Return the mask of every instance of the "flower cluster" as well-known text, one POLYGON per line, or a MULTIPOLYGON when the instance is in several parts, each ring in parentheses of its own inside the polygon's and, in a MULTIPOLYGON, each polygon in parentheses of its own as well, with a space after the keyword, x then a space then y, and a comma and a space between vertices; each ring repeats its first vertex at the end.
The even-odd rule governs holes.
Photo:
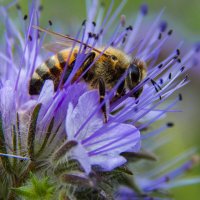
MULTIPOLYGON (((198 157, 194 156, 170 172, 171 167, 179 162, 185 161, 187 157, 196 154, 194 150, 186 152, 178 159, 173 160, 166 165, 160 166, 155 170, 144 169, 138 174, 132 174, 131 166, 142 167, 141 163, 156 160, 153 151, 169 141, 165 136, 158 140, 157 135, 172 127, 173 123, 169 122, 154 130, 150 128, 152 124, 163 117, 175 107, 182 98, 181 93, 171 101, 166 101, 174 92, 188 83, 188 78, 184 73, 193 66, 199 64, 193 60, 197 57, 199 49, 194 47, 184 55, 181 54, 181 43, 168 55, 163 60, 159 57, 172 34, 172 30, 168 30, 167 23, 160 20, 162 11, 158 16, 145 34, 141 34, 142 22, 148 12, 148 8, 145 4, 141 6, 137 19, 133 25, 126 25, 126 16, 122 16, 113 33, 110 27, 118 16, 123 6, 124 0, 119 6, 117 10, 112 13, 112 3, 103 20, 102 13, 104 8, 96 1, 91 1, 88 8, 87 18, 82 25, 70 47, 71 51, 78 46, 79 50, 73 68, 63 84, 64 75, 69 68, 70 63, 66 61, 59 85, 55 92, 53 80, 45 79, 40 93, 36 95, 29 95, 29 84, 35 70, 45 60, 41 52, 46 33, 42 33, 33 27, 39 25, 40 10, 38 10, 38 2, 33 1, 28 15, 23 16, 19 5, 16 6, 22 26, 20 31, 9 17, 9 11, 12 6, 0 7, 1 21, 4 25, 4 41, 0 55, 1 62, 0 73, 0 198, 7 199, 14 199, 16 195, 26 199, 40 199, 42 194, 45 199, 141 199, 148 199, 159 196, 165 198, 168 194, 164 191, 181 184, 170 181, 189 169, 198 161, 198 157), (92 89, 82 80, 84 75, 109 47, 119 49, 132 58, 140 59, 148 65, 147 76, 132 89, 126 90, 124 95, 112 102, 118 88, 125 78, 126 72, 121 76, 114 87, 107 91, 104 99, 99 104, 99 94, 97 89, 92 89), (99 48, 103 49, 99 56, 95 59, 77 80, 73 81, 74 76, 83 64, 87 53, 99 48), (106 105, 107 109, 108 122, 104 123, 104 115, 101 108, 106 105), (141 90, 142 94, 136 99, 131 96, 141 90), (76 40, 82 41, 77 44, 76 40)), ((194 184, 200 179, 191 179, 194 184)), ((50 20, 48 25, 53 26, 50 20)))

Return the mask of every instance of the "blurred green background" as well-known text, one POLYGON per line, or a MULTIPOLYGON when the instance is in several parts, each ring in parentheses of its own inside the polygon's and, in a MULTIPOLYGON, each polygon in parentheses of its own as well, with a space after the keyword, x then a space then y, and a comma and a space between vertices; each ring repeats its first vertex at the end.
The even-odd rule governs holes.
MULTIPOLYGON (((166 9, 162 18, 167 20, 170 28, 171 28, 175 31, 174 37, 180 41, 184 39, 184 47, 190 49, 195 42, 200 41, 200 0, 194 0, 150 0, 142 1, 140 0, 129 0, 120 14, 125 14, 130 21, 133 22, 138 11, 139 6, 143 3, 147 3, 149 6, 149 21, 155 17, 164 7, 166 9)), ((163 148, 162 155, 166 155, 167 158, 174 157, 192 146, 198 147, 200 144, 200 135, 199 131, 200 123, 200 77, 200 68, 189 71, 189 75, 191 82, 185 87, 181 91, 184 101, 180 103, 179 107, 183 112, 169 115, 167 121, 175 121, 175 127, 169 130, 167 134, 175 135, 175 139, 163 148)), ((79 27, 86 15, 85 0, 42 0, 41 4, 44 8, 41 14, 41 24, 45 26, 50 18, 55 26, 63 26, 64 31, 69 27, 79 27)), ((197 185, 187 186, 180 188, 173 189, 174 197, 175 199, 186 200, 188 199, 195 200, 199 199, 200 193, 200 184, 197 185)), ((28 10, 28 0, 19 0, 19 4, 21 5, 23 14, 26 14, 28 10)), ((196 167, 194 172, 188 174, 191 175, 200 174, 200 167, 196 167)), ((0 0, 0 3, 5 5, 12 1, 4 0, 0 0)), ((121 1, 119 0, 115 0, 114 9, 118 6, 121 1)), ((103 1, 106 7, 108 7, 111 0, 103 1)))

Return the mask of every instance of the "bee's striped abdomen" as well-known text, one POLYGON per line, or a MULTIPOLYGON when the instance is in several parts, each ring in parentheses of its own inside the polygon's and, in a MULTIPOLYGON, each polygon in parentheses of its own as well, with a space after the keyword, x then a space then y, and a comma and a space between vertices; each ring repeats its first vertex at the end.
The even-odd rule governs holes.
MULTIPOLYGON (((38 67, 33 74, 29 84, 29 94, 32 95, 39 95, 44 84, 45 80, 53 80, 54 86, 54 90, 56 91, 59 85, 62 73, 65 67, 67 67, 67 69, 64 75, 62 82, 64 83, 68 78, 70 74, 73 69, 74 63, 76 59, 78 51, 78 48, 74 48, 73 51, 69 48, 70 49, 65 49, 59 52, 53 56, 51 57, 38 67), (67 62, 69 63, 67 65, 66 61, 67 62)), ((76 78, 78 74, 81 74, 77 71, 76 78)))
POLYGON ((35 95, 39 94, 44 83, 44 81, 35 71, 29 83, 29 94, 31 95, 35 95))
POLYGON ((62 52, 60 52, 56 54, 58 62, 59 62, 60 66, 60 68, 64 69, 64 68, 66 65, 66 60, 68 59, 66 55, 65 58, 62 52))
POLYGON ((44 84, 45 80, 53 80, 54 84, 54 89, 56 90, 58 86, 61 74, 63 70, 66 63, 63 58, 61 53, 59 53, 51 57, 38 67, 34 73, 30 81, 29 86, 29 94, 31 95, 35 95, 39 94, 44 84))

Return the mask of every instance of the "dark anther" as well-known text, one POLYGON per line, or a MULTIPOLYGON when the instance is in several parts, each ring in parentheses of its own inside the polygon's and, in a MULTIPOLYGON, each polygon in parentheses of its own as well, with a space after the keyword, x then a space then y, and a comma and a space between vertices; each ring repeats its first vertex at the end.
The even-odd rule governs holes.
POLYGON ((151 81, 151 82, 155 88, 158 93, 158 89, 162 90, 160 89, 162 89, 156 82, 156 80, 155 82, 152 78, 151 81), (157 89, 157 87, 158 87, 158 88, 157 89))
POLYGON ((85 26, 86 22, 86 20, 85 20, 82 22, 82 26, 85 26))
POLYGON ((170 81, 171 77, 172 79, 172 74, 170 73, 168 77, 170 81))
POLYGON ((178 63, 181 63, 181 59, 179 57, 177 60, 178 63))
POLYGON ((93 26, 96 26, 96 22, 92 21, 94 22, 92 22, 93 26))
POLYGON ((168 35, 170 35, 174 32, 173 31, 171 28, 168 32, 168 35))
POLYGON ((162 37, 162 33, 159 33, 158 38, 159 41, 162 37))
POLYGON ((167 127, 173 127, 174 125, 174 123, 173 122, 169 122, 165 125, 167 125, 167 127))
POLYGON ((103 29, 101 29, 100 32, 101 35, 103 33, 103 29))
POLYGON ((88 34, 89 39, 90 38, 94 37, 93 36, 93 35, 90 31, 88 34))
POLYGON ((160 81, 160 84, 163 84, 163 79, 158 80, 160 81))
POLYGON ((99 35, 97 34, 95 34, 95 40, 98 40, 99 39, 99 35))
POLYGON ((176 51, 177 55, 180 55, 180 49, 177 49, 176 51))
POLYGON ((167 29, 167 22, 166 21, 162 21, 159 26, 160 27, 160 31, 163 32, 167 29))
POLYGON ((48 22, 51 27, 52 25, 52 21, 50 19, 48 22))
POLYGON ((125 43, 126 39, 126 37, 123 37, 122 43, 125 43))
POLYGON ((180 71, 183 72, 185 68, 185 66, 181 67, 180 71))
POLYGON ((182 101, 183 100, 182 95, 183 94, 179 94, 179 101, 182 101))
MULTIPOLYGON (((160 85, 157 84, 156 81, 155 82, 152 78, 151 81, 151 82, 154 87, 157 93, 158 92, 160 92, 158 91, 163 89, 161 88, 160 85)), ((160 101, 162 98, 160 94, 159 97, 160 101)))
POLYGON ((127 30, 133 30, 133 28, 130 24, 126 29, 127 30))
POLYGON ((176 60, 178 57, 177 55, 172 58, 176 60))
POLYGON ((30 34, 28 37, 30 42, 31 40, 32 42, 32 36, 30 34))
POLYGON ((135 102, 135 104, 138 104, 139 103, 139 99, 138 98, 135 102))
POLYGON ((162 63, 158 65, 159 70, 161 67, 162 69, 163 64, 162 63))
POLYGON ((26 20, 27 20, 28 16, 29 15, 25 14, 23 19, 26 20))

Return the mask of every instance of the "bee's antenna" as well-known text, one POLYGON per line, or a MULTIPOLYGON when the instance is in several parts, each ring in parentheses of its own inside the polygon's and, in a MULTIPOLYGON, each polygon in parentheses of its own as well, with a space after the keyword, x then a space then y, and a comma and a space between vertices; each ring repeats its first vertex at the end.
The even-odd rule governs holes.
POLYGON ((80 44, 80 43, 85 45, 87 47, 92 49, 92 50, 97 52, 105 56, 109 56, 108 55, 97 49, 77 39, 73 38, 69 36, 54 32, 40 27, 35 25, 31 26, 35 29, 40 30, 38 31, 46 32, 48 34, 63 38, 65 38, 72 41, 76 42, 80 44))

